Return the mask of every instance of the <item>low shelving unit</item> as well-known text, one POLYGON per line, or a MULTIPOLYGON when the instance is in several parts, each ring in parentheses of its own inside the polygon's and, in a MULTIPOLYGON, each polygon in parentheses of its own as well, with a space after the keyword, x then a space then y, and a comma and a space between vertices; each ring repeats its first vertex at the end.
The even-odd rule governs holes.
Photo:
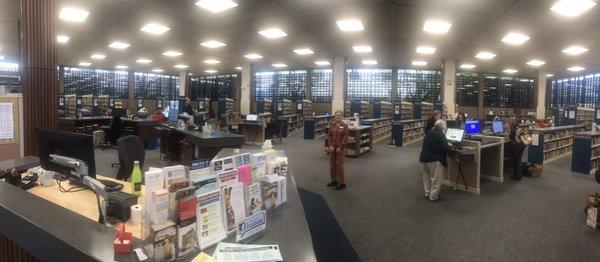
POLYGON ((392 130, 392 137, 394 145, 398 147, 407 145, 418 141, 424 138, 424 129, 427 119, 412 119, 410 120, 393 121, 392 130))
POLYGON ((384 117, 386 118, 382 118, 366 119, 362 121, 361 120, 361 124, 371 126, 372 128, 373 143, 376 143, 380 141, 390 137, 392 128, 393 118, 389 117, 384 117))
POLYGON ((346 151, 346 156, 351 157, 359 157, 366 153, 371 151, 373 147, 373 143, 372 128, 369 126, 365 126, 361 125, 356 128, 349 128, 349 134, 347 146, 346 151))
POLYGON ((391 102, 387 101, 378 101, 380 102, 375 102, 373 105, 373 118, 382 118, 393 117, 393 105, 391 102))
POLYGON ((434 105, 431 103, 425 102, 421 102, 419 103, 415 103, 413 106, 414 115, 414 119, 428 119, 432 117, 434 109, 434 105))
POLYGON ((586 125, 586 131, 591 131, 592 125, 594 122, 595 112, 594 108, 579 107, 573 106, 568 108, 564 111, 568 111, 565 115, 565 119, 562 121, 566 125, 586 125))
POLYGON ((256 110, 258 114, 263 113, 272 113, 272 101, 267 99, 262 99, 264 100, 257 101, 256 104, 256 110))
POLYGON ((327 135, 326 134, 326 130, 333 115, 323 115, 319 116, 307 118, 304 119, 304 139, 313 139, 327 135))
POLYGON ((299 132, 303 127, 304 122, 303 121, 302 115, 298 114, 292 114, 290 115, 277 116, 277 118, 276 118, 279 123, 282 130, 282 136, 284 137, 288 137, 293 135, 299 132))
POLYGON ((528 161, 537 164, 542 164, 550 162, 572 153, 574 133, 585 131, 585 125, 572 125, 568 126, 564 126, 543 128, 535 128, 531 129, 533 143, 529 146, 528 155, 528 161))
POLYGON ((304 118, 307 118, 312 116, 312 101, 303 99, 305 100, 297 101, 296 104, 296 114, 300 114, 303 115, 304 118))
POLYGON ((571 166, 571 171, 593 176, 600 166, 600 132, 581 132, 579 133, 575 133, 573 139, 573 150, 571 166))

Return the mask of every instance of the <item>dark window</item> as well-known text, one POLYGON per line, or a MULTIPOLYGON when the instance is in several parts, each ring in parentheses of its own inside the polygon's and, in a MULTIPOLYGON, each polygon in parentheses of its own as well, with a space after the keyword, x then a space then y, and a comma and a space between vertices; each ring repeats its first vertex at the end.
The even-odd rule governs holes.
POLYGON ((124 99, 128 98, 129 83, 128 78, 128 72, 124 71, 117 71, 98 69, 85 68, 65 67, 64 70, 64 81, 63 90, 64 94, 89 95, 109 95, 111 98, 124 99))
POLYGON ((484 78, 484 105, 488 107, 528 108, 532 108, 533 106, 534 79, 515 77, 486 74, 484 78))
POLYGON ((159 98, 171 100, 172 99, 177 99, 179 96, 179 76, 173 76, 157 74, 144 73, 134 72, 135 78, 135 95, 137 99, 159 99, 159 98))
POLYGON ((333 78, 332 69, 319 69, 317 70, 313 70, 311 76, 311 90, 312 94, 311 97, 313 102, 329 102, 332 100, 333 78))
POLYGON ((348 83, 347 94, 347 100, 360 100, 373 101, 390 100, 391 96, 392 74, 392 69, 347 69, 347 76, 348 83))
POLYGON ((305 98, 306 92, 308 73, 306 70, 293 70, 289 71, 267 72, 259 72, 255 73, 254 84, 254 96, 256 101, 263 100, 263 99, 278 100, 284 99, 297 100, 305 98))
POLYGON ((479 86, 479 75, 476 73, 464 72, 460 72, 456 74, 456 90, 455 97, 456 103, 460 106, 467 106, 476 107, 478 106, 479 86))
POLYGON ((413 70, 399 69, 397 79, 397 99, 402 100, 418 102, 420 101, 433 102, 440 100, 440 94, 442 78, 442 73, 438 70, 413 70))
POLYGON ((198 100, 208 98, 214 101, 218 100, 220 98, 225 98, 236 99, 238 90, 240 85, 239 80, 239 74, 224 74, 222 75, 194 76, 190 78, 190 94, 192 100, 198 100))

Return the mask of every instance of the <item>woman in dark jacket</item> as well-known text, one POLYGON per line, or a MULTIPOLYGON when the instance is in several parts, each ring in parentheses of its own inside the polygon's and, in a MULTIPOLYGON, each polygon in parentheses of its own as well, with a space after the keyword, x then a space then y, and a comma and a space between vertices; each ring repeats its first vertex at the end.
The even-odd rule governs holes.
POLYGON ((434 202, 440 199, 439 195, 443 178, 444 169, 447 165, 447 156, 452 150, 447 141, 445 136, 446 122, 440 119, 435 122, 434 127, 426 135, 424 139, 422 149, 419 160, 422 163, 423 171, 422 170, 425 195, 430 201, 434 202))
POLYGON ((434 127, 435 122, 440 119, 441 119, 441 113, 439 110, 435 110, 432 115, 432 116, 428 121, 426 124, 424 131, 425 134, 434 127))
POLYGON ((510 130, 509 134, 510 142, 510 147, 509 156, 513 170, 512 174, 511 179, 516 180, 521 180, 522 176, 523 176, 521 159, 526 146, 526 142, 521 138, 522 133, 522 129, 518 125, 518 121, 513 121, 510 125, 510 130))

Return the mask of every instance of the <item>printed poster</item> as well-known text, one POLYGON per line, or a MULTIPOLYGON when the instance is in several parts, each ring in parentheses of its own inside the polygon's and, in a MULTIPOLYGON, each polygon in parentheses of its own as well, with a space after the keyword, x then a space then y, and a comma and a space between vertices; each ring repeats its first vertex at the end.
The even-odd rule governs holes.
POLYGON ((197 222, 197 231, 200 248, 202 250, 213 245, 226 238, 226 234, 224 229, 222 211, 222 198, 219 190, 216 190, 198 197, 197 222))

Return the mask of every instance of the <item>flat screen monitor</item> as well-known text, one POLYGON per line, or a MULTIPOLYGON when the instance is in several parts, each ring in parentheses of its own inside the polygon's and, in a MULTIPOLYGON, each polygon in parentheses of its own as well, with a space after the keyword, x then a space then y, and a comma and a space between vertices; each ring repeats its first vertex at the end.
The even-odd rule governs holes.
POLYGON ((249 121, 257 121, 258 119, 258 115, 252 114, 250 114, 246 116, 246 120, 249 121))
POLYGON ((179 110, 175 108, 170 108, 168 112, 168 117, 169 121, 173 122, 177 122, 179 115, 179 110))
POLYGON ((478 120, 469 120, 465 121, 465 131, 467 135, 471 135, 478 134, 481 132, 481 128, 480 121, 478 120))
POLYGON ((464 131, 465 130, 453 128, 448 128, 446 132, 446 138, 448 141, 455 142, 461 142, 463 137, 464 131))
POLYGON ((492 130, 493 134, 500 134, 504 132, 503 122, 501 121, 493 121, 492 124, 492 130))
POLYGON ((36 128, 36 133, 38 144, 38 151, 41 167, 46 170, 53 171, 62 174, 69 174, 71 171, 51 161, 49 155, 54 154, 78 159, 86 163, 88 167, 88 176, 92 177, 96 177, 93 137, 90 135, 46 129, 36 128))

